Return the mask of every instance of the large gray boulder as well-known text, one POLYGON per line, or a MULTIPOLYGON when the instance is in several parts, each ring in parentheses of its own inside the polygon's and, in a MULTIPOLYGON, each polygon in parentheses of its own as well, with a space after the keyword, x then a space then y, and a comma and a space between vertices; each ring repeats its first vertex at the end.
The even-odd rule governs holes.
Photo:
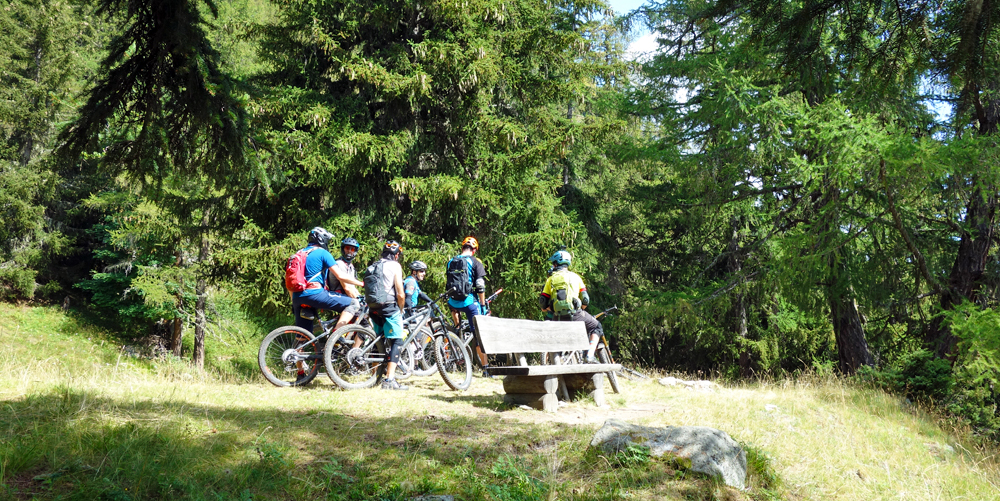
POLYGON ((600 448, 610 455, 626 449, 631 444, 649 447, 652 456, 668 454, 690 460, 691 470, 720 477, 727 485, 744 490, 747 468, 746 453, 727 433, 714 428, 694 426, 673 426, 660 428, 635 425, 615 419, 608 419, 596 433, 591 442, 591 446, 600 448))

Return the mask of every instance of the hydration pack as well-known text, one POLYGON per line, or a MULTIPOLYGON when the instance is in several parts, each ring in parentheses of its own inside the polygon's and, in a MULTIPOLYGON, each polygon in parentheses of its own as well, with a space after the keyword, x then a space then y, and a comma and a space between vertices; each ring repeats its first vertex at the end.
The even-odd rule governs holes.
POLYGON ((304 276, 307 256, 313 251, 320 247, 308 247, 298 251, 287 260, 285 268, 285 287, 291 292, 302 292, 308 288, 308 282, 320 275, 323 270, 308 279, 304 276))
POLYGON ((389 293, 383 285, 384 263, 384 259, 379 259, 366 268, 363 281, 365 290, 365 298, 366 302, 369 307, 377 308, 390 302, 389 293))
POLYGON ((449 293, 450 298, 457 301, 464 301, 469 295, 473 293, 472 268, 472 263, 470 258, 463 256, 455 256, 448 264, 446 278, 446 289, 449 293))
POLYGON ((553 293, 551 298, 553 313, 557 316, 568 316, 573 314, 576 309, 575 303, 579 302, 578 296, 579 292, 572 289, 569 282, 567 273, 563 272, 557 272, 552 274, 550 283, 553 293))

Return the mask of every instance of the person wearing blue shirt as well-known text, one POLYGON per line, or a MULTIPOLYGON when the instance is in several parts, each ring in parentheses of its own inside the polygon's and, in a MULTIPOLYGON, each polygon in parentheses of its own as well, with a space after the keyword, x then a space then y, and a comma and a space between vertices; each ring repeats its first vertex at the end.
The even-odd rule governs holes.
POLYGON ((300 314, 303 308, 332 310, 341 313, 336 328, 348 323, 361 308, 358 300, 346 294, 336 293, 329 290, 349 286, 362 286, 362 282, 353 277, 339 275, 340 271, 335 269, 337 261, 328 250, 328 244, 333 235, 323 228, 317 227, 309 232, 307 250, 312 249, 306 258, 304 275, 308 280, 305 291, 290 293, 292 302, 295 325, 308 331, 313 332, 313 319, 303 318, 300 314))
MULTIPOLYGON (((486 274, 484 264, 475 257, 479 247, 478 242, 475 238, 470 236, 463 240, 461 253, 453 258, 468 262, 471 268, 471 273, 469 277, 474 294, 470 293, 463 299, 452 298, 448 300, 456 326, 460 321, 459 313, 464 313, 474 334, 475 326, 472 317, 483 313, 482 307, 485 303, 485 280, 486 274)), ((477 343, 474 348, 484 369, 484 374, 488 374, 488 362, 485 354, 477 343)))
MULTIPOLYGON (((419 282, 425 279, 427 272, 427 265, 421 261, 417 260, 411 263, 409 267, 411 271, 410 275, 403 280, 403 285, 406 304, 406 308, 414 308, 420 299, 427 296, 422 296, 419 282)), ((430 299, 428 297, 425 301, 430 299)))

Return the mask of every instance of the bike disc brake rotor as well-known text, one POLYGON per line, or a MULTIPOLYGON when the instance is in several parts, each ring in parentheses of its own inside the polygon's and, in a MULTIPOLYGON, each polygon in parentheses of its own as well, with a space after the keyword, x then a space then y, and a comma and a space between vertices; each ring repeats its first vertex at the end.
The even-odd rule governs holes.
POLYGON ((351 348, 345 355, 345 360, 352 369, 359 371, 363 371, 367 369, 364 351, 360 348, 351 348))
POLYGON ((284 364, 289 365, 293 365, 297 362, 304 361, 306 357, 295 348, 290 348, 285 350, 282 354, 281 359, 284 364))

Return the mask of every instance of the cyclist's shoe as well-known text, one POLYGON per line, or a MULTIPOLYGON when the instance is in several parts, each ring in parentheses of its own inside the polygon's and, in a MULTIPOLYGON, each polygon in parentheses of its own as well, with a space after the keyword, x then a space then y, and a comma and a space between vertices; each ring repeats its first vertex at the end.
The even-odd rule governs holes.
POLYGON ((405 385, 401 385, 397 380, 393 379, 384 379, 381 385, 381 389, 386 390, 398 390, 405 391, 409 390, 409 387, 405 385))
POLYGON ((304 384, 305 382, 308 378, 308 374, 304 371, 303 372, 299 372, 296 379, 294 383, 296 386, 304 384))
POLYGON ((491 379, 495 377, 490 373, 490 366, 488 365, 484 367, 483 368, 482 376, 485 378, 489 378, 491 379))
POLYGON ((599 362, 597 358, 595 356, 591 355, 586 358, 586 363, 589 364, 598 364, 599 362))

